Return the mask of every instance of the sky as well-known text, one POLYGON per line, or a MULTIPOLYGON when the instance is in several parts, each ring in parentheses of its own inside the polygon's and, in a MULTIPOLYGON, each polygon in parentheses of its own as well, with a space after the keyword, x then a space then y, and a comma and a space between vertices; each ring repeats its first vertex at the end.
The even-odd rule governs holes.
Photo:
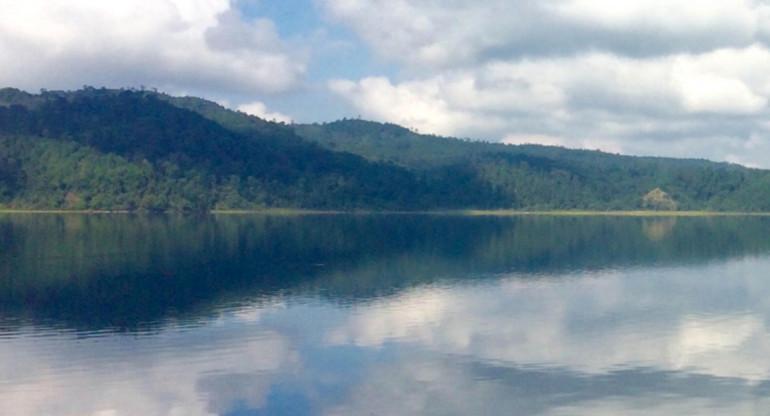
POLYGON ((173 95, 197 95, 254 115, 286 122, 326 122, 348 117, 395 123, 423 133, 510 143, 532 143, 601 150, 621 154, 702 158, 770 169, 770 0, 296 0, 0 0, 0 84, 37 92, 41 89, 77 89, 83 86, 155 88, 173 95))

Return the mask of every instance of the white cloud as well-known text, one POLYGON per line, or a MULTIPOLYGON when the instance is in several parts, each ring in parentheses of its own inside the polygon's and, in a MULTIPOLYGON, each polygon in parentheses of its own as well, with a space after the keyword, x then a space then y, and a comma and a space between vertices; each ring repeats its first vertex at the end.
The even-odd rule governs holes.
POLYGON ((258 101, 238 106, 238 110, 250 115, 256 116, 265 120, 289 123, 293 120, 290 116, 277 112, 270 112, 264 103, 258 101))
POLYGON ((737 161, 770 168, 770 156, 759 156, 744 149, 747 142, 770 142, 770 136, 764 122, 770 114, 767 104, 770 93, 770 3, 750 0, 706 0, 702 2, 659 0, 628 0, 620 3, 606 0, 554 0, 539 2, 491 0, 481 2, 466 0, 447 2, 359 0, 322 0, 328 18, 347 26, 378 55, 403 66, 398 78, 367 77, 359 80, 334 80, 328 87, 369 118, 415 127, 424 132, 494 140, 529 138, 549 138, 542 142, 570 146, 668 156, 679 156, 684 142, 689 147, 685 156, 737 161))
MULTIPOLYGON (((345 26, 377 56, 394 65, 395 75, 327 80, 326 88, 366 118, 397 123, 421 132, 493 140, 537 140, 542 143, 648 155, 703 157, 770 168, 770 153, 756 150, 770 148, 770 129, 765 125, 770 113, 770 3, 757 0, 631 0, 620 2, 605 0, 484 0, 423 1, 413 0, 315 0, 327 21, 289 41, 279 37, 280 21, 242 16, 232 0, 120 0, 107 2, 95 0, 0 0, 0 80, 7 85, 34 91, 40 88, 77 88, 85 84, 100 86, 149 86, 238 103, 249 103, 254 93, 277 93, 303 90, 304 74, 313 69, 334 78, 333 54, 353 53, 355 42, 337 33, 334 22, 345 26)), ((291 118, 259 106, 269 100, 244 105, 244 111, 285 122, 291 118)), ((293 116, 315 120, 322 111, 304 101, 291 110, 293 116)), ((289 100, 306 99, 298 93, 289 100)))
POLYGON ((753 2, 729 0, 702 0, 696 3, 683 1, 657 0, 627 0, 621 3, 610 0, 568 0, 556 3, 552 8, 558 14, 570 19, 577 19, 593 24, 599 24, 621 31, 637 26, 650 30, 662 30, 676 34, 697 33, 703 31, 727 32, 750 40, 757 28, 758 18, 757 9, 766 9, 766 6, 752 4, 753 2))
POLYGON ((748 86, 739 80, 711 75, 688 78, 681 83, 684 107, 690 112, 698 112, 733 113, 737 114, 746 113, 759 113, 767 103, 767 99, 753 93, 748 86))
POLYGON ((161 0, 149 2, 138 0, 99 1, 95 0, 75 0, 64 2, 45 0, 14 1, 0 0, 0 55, 5 57, 0 65, 0 77, 6 84, 28 89, 45 88, 76 88, 84 84, 114 86, 151 85, 171 89, 277 92, 295 87, 306 71, 306 57, 291 52, 279 37, 272 22, 263 18, 247 22, 226 0, 161 0))
POLYGON ((722 403, 703 398, 671 398, 645 402, 641 400, 604 399, 582 404, 578 406, 564 406, 545 413, 544 416, 614 416, 618 415, 633 416, 655 416, 680 415, 720 416, 725 415, 750 415, 756 413, 755 408, 765 408, 770 404, 767 399, 758 397, 749 402, 732 402, 722 403))
POLYGON ((504 137, 502 143, 517 145, 522 144, 533 144, 549 146, 564 146, 564 141, 557 137, 541 135, 525 135, 511 134, 504 137))
MULTIPOLYGON (((740 49, 725 49, 699 54, 685 54, 649 59, 617 56, 605 53, 592 53, 571 57, 547 57, 514 61, 494 61, 467 68, 447 70, 426 77, 394 84, 386 78, 365 78, 359 81, 336 80, 329 83, 329 88, 349 102, 367 117, 417 128, 422 132, 516 142, 523 138, 549 138, 541 143, 605 150, 611 152, 632 151, 636 154, 682 156, 679 152, 682 141, 699 137, 705 142, 710 137, 720 137, 721 149, 713 149, 696 145, 687 149, 689 157, 708 157, 724 161, 728 151, 739 151, 750 137, 766 142, 769 137, 763 121, 768 114, 767 99, 770 94, 770 85, 762 74, 770 72, 770 51, 759 44, 740 49), (642 147, 646 143, 655 143, 652 147, 642 147)), ((770 167, 770 158, 752 163, 770 167)))
POLYGON ((450 134, 464 127, 472 124, 471 115, 458 110, 452 109, 446 98, 442 96, 445 83, 439 79, 433 79, 422 82, 409 83, 393 86, 387 78, 379 77, 364 78, 358 83, 346 80, 331 80, 328 85, 331 91, 347 99, 366 117, 395 123, 407 127, 430 133, 450 134))
POLYGON ((553 0, 540 2, 497 0, 478 1, 462 0, 447 2, 404 0, 393 1, 371 0, 322 0, 328 15, 351 28, 359 37, 381 55, 414 67, 453 67, 476 63, 481 60, 508 55, 547 55, 555 53, 573 54, 597 49, 622 54, 653 54, 711 50, 717 48, 747 46, 766 33, 770 7, 756 1, 708 0, 697 2, 657 0, 631 0, 620 2, 605 0, 553 0))

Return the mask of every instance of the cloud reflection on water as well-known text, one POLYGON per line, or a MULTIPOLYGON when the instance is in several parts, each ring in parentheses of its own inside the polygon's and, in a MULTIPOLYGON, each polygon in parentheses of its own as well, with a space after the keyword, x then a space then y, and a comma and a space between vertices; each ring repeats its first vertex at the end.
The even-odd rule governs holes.
POLYGON ((769 289, 762 272, 770 263, 767 259, 755 258, 693 268, 644 269, 604 272, 580 276, 566 276, 557 281, 530 281, 511 277, 489 285, 412 291, 358 308, 344 325, 329 332, 327 342, 333 345, 348 343, 364 347, 380 347, 390 342, 412 343, 439 352, 472 357, 489 362, 561 368, 592 374, 605 373, 621 368, 642 367, 669 371, 687 369, 703 374, 761 380, 770 372, 770 334, 766 333, 767 306, 762 292, 748 292, 749 287, 769 289), (712 303, 707 292, 724 299, 712 303), (684 288, 701 286, 703 293, 684 288), (741 305, 731 310, 730 305, 741 305))
POLYGON ((154 333, 135 336, 116 334, 81 338, 74 333, 48 338, 25 336, 0 343, 5 388, 1 389, 2 415, 69 414, 225 415, 241 409, 243 414, 266 414, 301 397, 316 414, 497 414, 513 412, 524 415, 603 414, 664 414, 683 409, 700 414, 753 414, 749 411, 764 400, 770 363, 770 337, 766 331, 767 301, 763 272, 770 264, 767 258, 749 258, 691 268, 635 269, 576 274, 532 280, 513 275, 484 283, 420 287, 344 310, 325 302, 288 306, 282 303, 246 306, 224 313, 193 331, 171 325, 154 333), (338 351, 360 358, 359 365, 326 366, 320 363, 338 351), (726 299, 721 305, 700 294, 681 290, 697 284, 726 299), (314 322, 315 332, 308 330, 298 317, 331 315, 338 318, 314 322), (324 397, 325 390, 336 390, 335 398, 324 397), (295 395, 276 396, 281 388, 295 395))
POLYGON ((765 328, 769 311, 764 298, 768 288, 763 272, 770 264, 767 258, 753 258, 691 268, 625 270, 578 277, 570 275, 557 281, 531 282, 511 277, 491 285, 408 293, 364 307, 354 313, 346 324, 330 332, 327 343, 349 343, 370 348, 385 348, 392 343, 409 345, 397 364, 372 368, 366 382, 356 387, 351 402, 334 410, 331 414, 359 414, 367 409, 375 414, 538 414, 548 415, 585 414, 669 414, 678 410, 688 414, 755 414, 758 404, 767 403, 770 366, 770 335, 765 328), (682 286, 702 286, 727 299, 724 304, 712 303, 700 294, 677 289, 682 286), (426 314, 400 313, 404 310, 420 309, 422 304, 431 306, 426 314), (757 293, 739 289, 761 288, 757 293))
POLYGON ((196 415, 227 414, 234 398, 242 399, 255 408, 263 406, 271 384, 278 374, 296 372, 301 358, 284 335, 270 331, 242 331, 242 327, 232 326, 228 328, 212 327, 189 333, 182 328, 168 327, 159 333, 135 337, 118 334, 107 334, 98 337, 80 338, 76 334, 63 335, 48 339, 31 336, 0 343, 0 403, 0 415, 140 415, 196 415))
MULTIPOLYGON (((146 221, 146 235, 155 236, 168 264, 185 272, 167 276, 148 255, 141 268, 126 274, 122 270, 146 255, 119 256, 104 266, 70 254, 83 262, 76 275, 66 269, 28 283, 20 273, 4 285, 2 296, 18 303, 0 311, 0 415, 205 415, 514 414, 525 415, 661 414, 756 414, 770 395, 770 339, 767 329, 770 312, 770 283, 764 274, 770 267, 763 220, 719 220, 639 221, 635 219, 547 219, 478 220, 420 217, 403 224, 400 218, 329 219, 316 229, 303 222, 242 219, 197 225, 174 219, 192 230, 180 237, 173 233, 181 227, 146 221), (62 314, 61 309, 89 297, 94 286, 108 291, 136 283, 130 294, 148 295, 138 304, 107 296, 97 309, 77 307, 62 314), (384 247, 377 235, 397 230, 404 245, 384 247), (41 296, 45 302, 30 307, 13 296, 41 296), (459 224, 475 232, 470 236, 456 230, 455 241, 444 237, 459 224), (320 245, 333 229, 339 234, 334 245, 320 245), (110 311, 105 320, 85 315, 84 311, 110 311), (113 326, 126 318, 119 311, 136 312, 125 327, 113 326), (171 302, 158 295, 168 292, 179 295, 171 302), (56 297, 44 298, 49 287, 57 287, 56 297)), ((62 243, 40 238, 36 232, 49 226, 22 225, 14 229, 31 248, 46 243, 67 254, 67 242, 84 240, 63 230, 62 243)), ((108 226, 96 219, 85 221, 80 233, 108 238, 113 230, 135 230, 130 222, 108 226)), ((34 261, 16 265, 8 270, 47 270, 34 261)), ((18 252, 27 256, 36 251, 18 246, 18 252)))

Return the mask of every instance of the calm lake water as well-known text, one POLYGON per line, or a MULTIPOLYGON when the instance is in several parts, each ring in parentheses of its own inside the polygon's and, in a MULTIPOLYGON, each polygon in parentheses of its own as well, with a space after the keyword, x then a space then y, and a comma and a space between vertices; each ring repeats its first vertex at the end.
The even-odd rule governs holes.
POLYGON ((770 408, 770 218, 489 217, 373 215, 155 217, 111 215, 0 215, 0 415, 692 415, 760 415, 770 408))

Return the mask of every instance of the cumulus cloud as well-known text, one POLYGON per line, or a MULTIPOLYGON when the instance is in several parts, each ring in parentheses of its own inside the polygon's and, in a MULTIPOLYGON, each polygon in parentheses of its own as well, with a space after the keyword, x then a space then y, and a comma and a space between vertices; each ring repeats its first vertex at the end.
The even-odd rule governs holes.
POLYGON ((525 138, 536 138, 536 142, 643 155, 681 156, 682 143, 689 144, 685 156, 727 160, 770 168, 770 157, 759 158, 746 150, 747 143, 770 142, 767 123, 770 86, 765 75, 770 69, 770 4, 754 1, 710 0, 703 2, 633 0, 621 3, 602 0, 558 0, 538 2, 492 0, 481 2, 464 1, 441 2, 358 0, 324 0, 325 9, 330 18, 345 24, 378 54, 405 68, 397 80, 371 76, 358 80, 332 80, 327 86, 361 113, 378 120, 399 123, 426 132, 516 143, 525 138))
POLYGON ((509 144, 517 145, 522 144, 533 144, 549 146, 563 146, 564 144, 562 140, 556 137, 547 136, 541 135, 522 135, 512 134, 503 138, 502 143, 509 144))
POLYGON ((293 120, 290 116, 277 112, 270 112, 264 103, 258 101, 256 102, 248 103, 238 106, 238 110, 247 114, 259 117, 265 120, 289 123, 293 120))
POLYGON ((64 2, 45 0, 14 1, 0 0, 0 55, 5 57, 0 64, 0 77, 6 84, 29 89, 44 88, 74 88, 85 84, 115 86, 151 85, 176 90, 209 90, 243 92, 280 92, 295 87, 306 71, 306 57, 301 53, 295 53, 280 39, 272 22, 265 19, 247 20, 226 0, 162 0, 149 2, 137 0, 102 1, 94 0, 76 0, 64 2))
POLYGON ((405 83, 400 85, 393 86, 388 79, 383 77, 370 77, 362 80, 358 83, 346 80, 329 80, 329 87, 332 92, 342 96, 355 105, 366 117, 393 122, 413 129, 442 134, 451 134, 465 127, 475 124, 471 114, 467 114, 458 109, 452 109, 451 98, 445 96, 445 87, 453 88, 441 79, 433 79, 422 82, 405 83))
POLYGON ((568 58, 551 58, 529 61, 484 63, 473 68, 448 71, 421 79, 394 84, 382 77, 365 78, 357 82, 346 80, 331 80, 328 87, 371 117, 401 123, 444 134, 466 134, 477 131, 484 136, 501 138, 511 134, 549 135, 575 139, 581 137, 623 139, 622 126, 630 126, 629 132, 657 133, 681 127, 680 123, 702 113, 729 115, 760 114, 766 109, 766 84, 758 75, 770 69, 770 52, 755 46, 743 50, 717 51, 712 54, 725 55, 719 59, 735 59, 745 61, 747 66, 717 64, 710 54, 695 56, 673 56, 652 61, 598 53, 568 58), (613 129, 607 129, 607 124, 618 125, 613 129))
MULTIPOLYGON (((254 101, 253 94, 313 90, 304 83, 306 72, 318 71, 308 78, 327 86, 320 103, 330 109, 345 101, 356 114, 380 121, 395 122, 422 132, 516 143, 528 141, 641 155, 702 157, 770 168, 770 143, 768 100, 770 96, 770 3, 763 0, 630 0, 620 3, 607 0, 482 0, 425 1, 411 0, 313 0, 326 19, 289 40, 279 37, 281 26, 298 28, 290 22, 243 16, 235 0, 133 0, 105 1, 0 0, 0 78, 5 84, 33 91, 39 88, 77 88, 84 84, 100 86, 154 86, 171 92, 202 95, 239 103, 254 101), (351 50, 367 52, 351 45, 364 45, 381 60, 337 60, 351 50), (361 65, 359 73, 381 68, 380 72, 345 80, 343 65, 361 65), (336 33, 353 33, 358 42, 336 33), (335 24, 343 25, 350 31, 339 31, 335 24)), ((292 115, 315 120, 321 111, 297 93, 292 115)), ((242 110, 284 122, 289 118, 260 107, 258 102, 271 104, 269 96, 242 110)))
POLYGON ((525 56, 580 53, 593 50, 606 50, 623 55, 644 56, 711 50, 728 47, 745 47, 767 34, 770 6, 756 1, 708 0, 702 2, 629 0, 621 3, 604 0, 554 0, 538 2, 495 0, 480 1, 462 0, 447 2, 404 0, 391 1, 373 0, 323 0, 325 10, 330 17, 346 24, 363 40, 382 55, 417 67, 458 66, 493 57, 525 56))

